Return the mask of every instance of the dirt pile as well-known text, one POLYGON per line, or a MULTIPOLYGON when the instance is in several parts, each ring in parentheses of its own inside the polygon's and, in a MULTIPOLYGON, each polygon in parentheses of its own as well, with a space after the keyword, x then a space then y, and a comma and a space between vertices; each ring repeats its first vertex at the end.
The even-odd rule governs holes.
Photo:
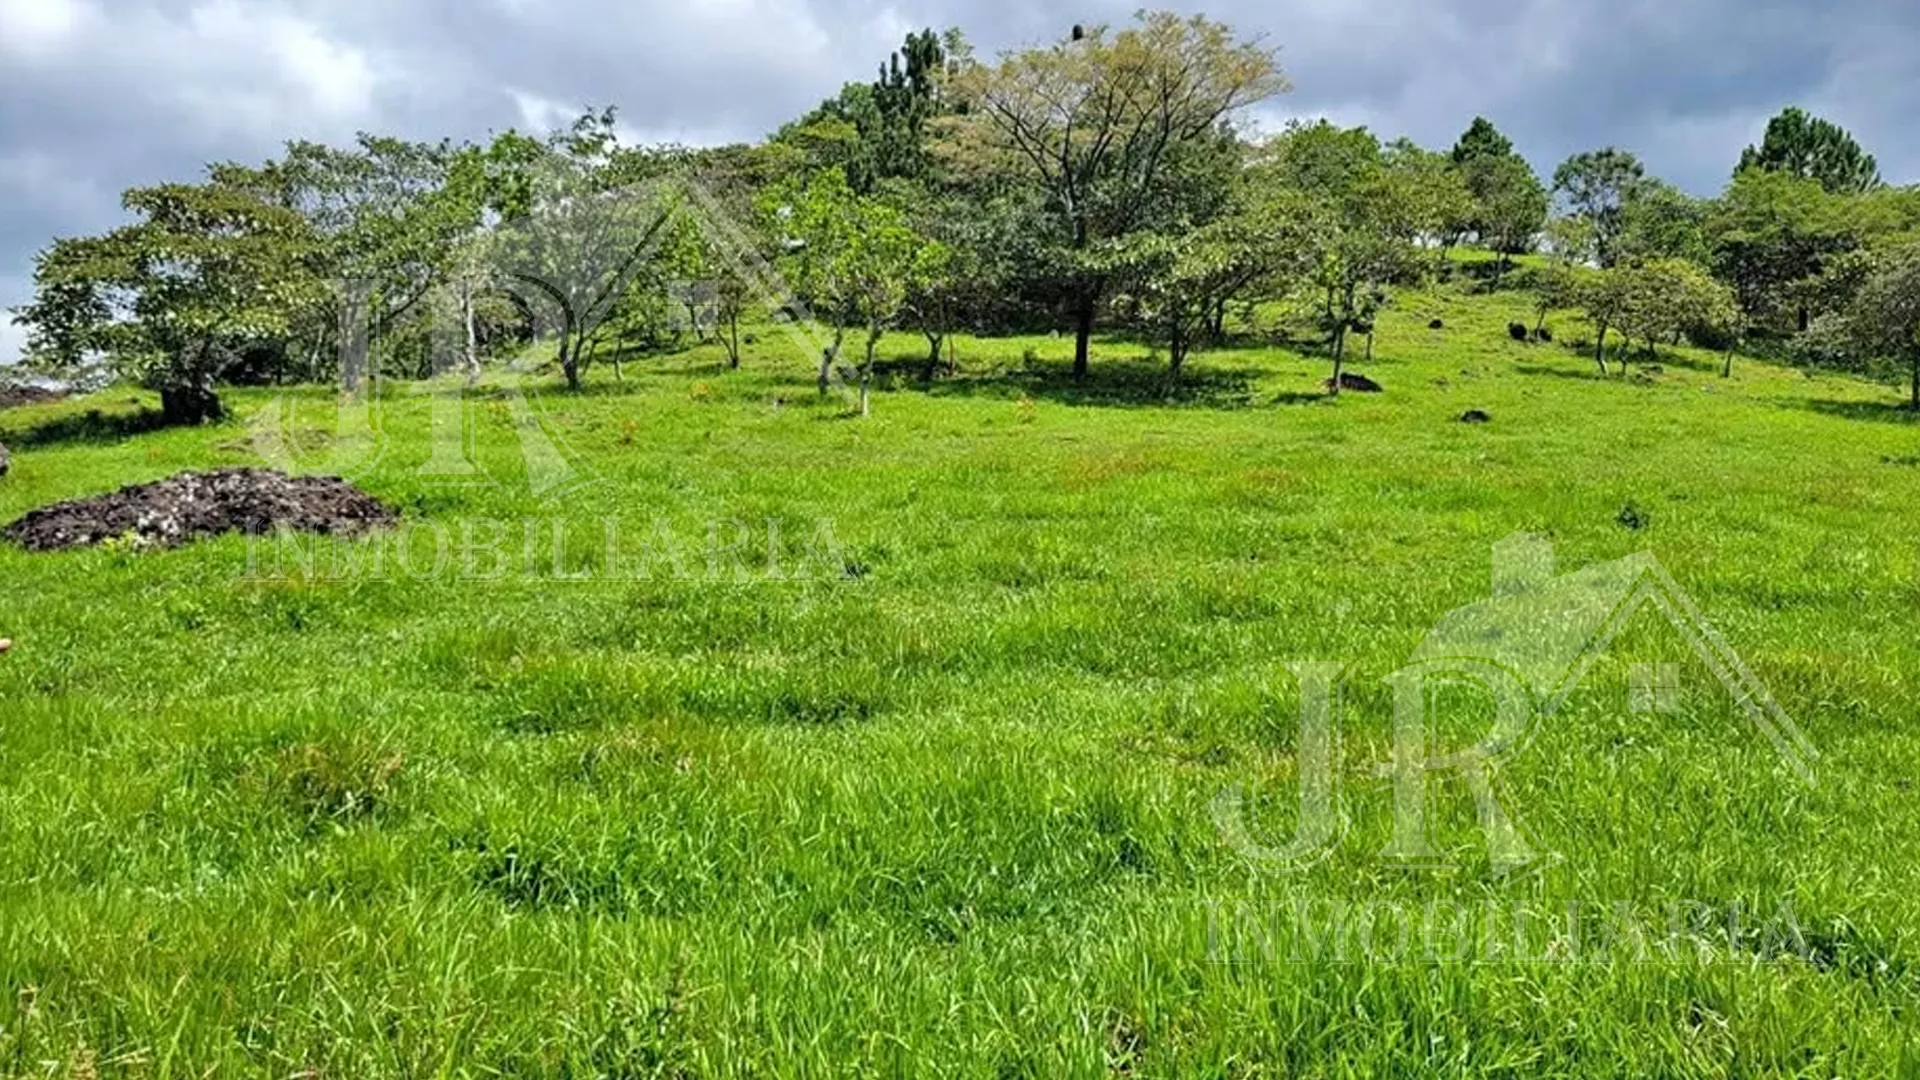
POLYGON ((335 535, 355 535, 398 522, 396 512, 338 477, 292 477, 271 470, 230 469, 204 473, 188 473, 153 483, 127 487, 115 493, 54 505, 30 513, 0 532, 7 540, 33 551, 46 551, 88 546, 127 536, 155 546, 175 547, 201 537, 233 532, 256 534, 287 530, 335 535))
POLYGON ((0 386, 0 409, 6 409, 22 406, 48 403, 62 400, 68 395, 64 392, 29 386, 0 386))

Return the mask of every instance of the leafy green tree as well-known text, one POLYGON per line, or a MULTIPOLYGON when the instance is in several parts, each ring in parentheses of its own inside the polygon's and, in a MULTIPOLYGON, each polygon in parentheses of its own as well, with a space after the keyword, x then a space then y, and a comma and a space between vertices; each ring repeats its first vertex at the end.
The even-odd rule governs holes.
POLYGON ((1309 257, 1314 240, 1305 203, 1295 192, 1246 185, 1230 212, 1189 230, 1142 232, 1127 244, 1111 249, 1112 269, 1149 330, 1169 348, 1169 388, 1177 384, 1190 353, 1206 340, 1219 314, 1229 303, 1251 297, 1285 295, 1316 266, 1309 257))
POLYGON ((1204 157, 1182 151, 1219 142, 1220 128, 1286 88, 1272 48, 1236 38, 1230 28, 1203 18, 1143 12, 1138 25, 1116 33, 1099 25, 1053 47, 1008 54, 996 64, 964 64, 950 83, 959 112, 947 121, 942 153, 955 167, 989 180, 1030 187, 1038 193, 1050 219, 1048 243, 1060 253, 1053 260, 1075 316, 1075 375, 1086 373, 1096 313, 1111 284, 1090 254, 1098 245, 1128 237, 1161 212, 1161 202, 1182 194, 1182 186, 1169 183, 1170 172, 1204 157))
POLYGON ((1334 366, 1333 393, 1338 394, 1344 369, 1347 337, 1355 331, 1371 336, 1378 311, 1386 304, 1391 283, 1419 274, 1426 265, 1411 241, 1425 212, 1406 179, 1390 170, 1377 139, 1364 128, 1341 129, 1323 121, 1310 126, 1296 125, 1269 145, 1265 181, 1293 191, 1301 200, 1310 270, 1306 276, 1316 290, 1331 341, 1334 366))
POLYGON ((635 283, 655 270, 663 231, 674 221, 682 194, 672 183, 625 183, 633 174, 622 165, 612 111, 582 116, 570 129, 553 134, 524 172, 526 212, 511 221, 498 240, 503 275, 549 301, 557 340, 557 359, 570 389, 579 390, 584 371, 609 331, 619 324, 622 306, 635 296, 635 283))
POLYGON ((438 283, 458 242, 477 224, 480 208, 469 189, 450 182, 457 153, 448 143, 426 144, 362 134, 350 150, 308 142, 290 142, 283 158, 263 171, 281 190, 283 199, 306 219, 320 240, 314 253, 319 271, 336 285, 331 298, 339 372, 344 390, 356 393, 369 367, 373 338, 407 314, 438 283))
POLYGON ((1760 146, 1749 146, 1743 151, 1736 174, 1756 168, 1816 181, 1830 194, 1863 194, 1884 186, 1874 156, 1867 154, 1850 133, 1830 121, 1812 116, 1798 107, 1788 107, 1770 121, 1760 146))
POLYGON ((1381 158, 1386 182, 1396 188, 1394 203, 1404 215, 1393 225, 1410 245, 1423 245, 1437 240, 1436 256, 1444 261, 1445 251, 1475 224, 1476 202, 1463 176, 1447 155, 1429 151, 1404 138, 1385 146, 1381 158))
POLYGON ((36 258, 34 300, 14 314, 27 331, 29 359, 43 368, 69 373, 101 359, 117 374, 160 393, 165 422, 184 425, 219 419, 225 414, 215 384, 249 344, 283 338, 290 328, 289 314, 311 303, 321 287, 307 259, 318 239, 298 213, 258 198, 258 193, 215 181, 199 185, 174 184, 128 191, 122 205, 139 220, 100 237, 59 240, 36 258))
POLYGON ((1643 182, 1636 197, 1624 209, 1619 243, 1620 255, 1626 259, 1682 259, 1704 263, 1710 258, 1705 232, 1708 205, 1662 181, 1650 179, 1643 182))
POLYGON ((1757 169, 1741 172, 1710 210, 1704 222, 1705 242, 1715 274, 1733 288, 1748 324, 1805 331, 1812 317, 1804 287, 1821 276, 1828 261, 1863 244, 1856 218, 1848 212, 1847 204, 1827 194, 1817 182, 1783 173, 1757 169), (1790 318, 1795 323, 1790 328, 1779 325, 1790 318))
POLYGON ((1514 144, 1484 117, 1476 116, 1469 127, 1456 143, 1450 155, 1454 164, 1464 169, 1472 163, 1485 160, 1517 157, 1514 144))
POLYGON ((1593 225, 1594 259, 1603 268, 1612 267, 1620 257, 1619 242, 1628 206, 1641 194, 1645 179, 1645 168, 1634 155, 1621 149, 1611 147, 1574 155, 1561 164, 1555 172, 1553 190, 1556 195, 1565 196, 1572 211, 1586 216, 1593 225))
POLYGON ((833 345, 822 358, 819 379, 822 394, 827 391, 831 369, 850 330, 864 330, 864 358, 860 368, 860 415, 870 414, 870 391, 878 342, 905 314, 909 297, 927 280, 941 273, 948 254, 944 246, 914 232, 904 212, 875 198, 857 195, 840 170, 824 170, 772 192, 768 204, 790 239, 787 267, 818 315, 824 316, 834 331, 833 345))
MULTIPOLYGON (((1651 358, 1661 341, 1677 342, 1688 334, 1722 336, 1730 332, 1739 311, 1730 290, 1697 265, 1682 259, 1653 259, 1607 272, 1618 278, 1623 294, 1616 322, 1630 344, 1635 337, 1644 342, 1646 355, 1651 358)), ((1622 353, 1622 371, 1626 369, 1626 352, 1622 353)))
POLYGON ((1920 242, 1908 242, 1875 254, 1862 268, 1859 284, 1846 306, 1822 317, 1808 333, 1814 353, 1827 361, 1871 376, 1902 379, 1908 383, 1910 408, 1920 412, 1920 242))
POLYGON ((1516 155, 1474 158, 1465 167, 1465 182, 1474 199, 1475 229, 1485 243, 1501 256, 1499 267, 1502 273, 1510 266, 1512 256, 1532 251, 1547 219, 1550 203, 1548 194, 1528 163, 1516 155))

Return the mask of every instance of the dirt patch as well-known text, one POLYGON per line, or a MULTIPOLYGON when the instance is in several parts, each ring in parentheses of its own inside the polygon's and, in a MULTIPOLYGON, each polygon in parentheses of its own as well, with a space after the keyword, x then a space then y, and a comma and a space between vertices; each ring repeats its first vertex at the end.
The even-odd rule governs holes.
POLYGON ((6 539, 36 552, 94 545, 126 536, 154 546, 175 547, 201 537, 233 532, 256 534, 287 530, 333 535, 355 535, 397 523, 398 513, 343 480, 332 477, 291 477, 275 471, 244 468, 185 474, 149 484, 131 486, 114 493, 55 505, 34 511, 0 532, 6 539))
POLYGON ((22 406, 51 403, 62 400, 68 396, 66 392, 28 386, 16 386, 12 387, 0 387, 0 409, 8 409, 22 406))

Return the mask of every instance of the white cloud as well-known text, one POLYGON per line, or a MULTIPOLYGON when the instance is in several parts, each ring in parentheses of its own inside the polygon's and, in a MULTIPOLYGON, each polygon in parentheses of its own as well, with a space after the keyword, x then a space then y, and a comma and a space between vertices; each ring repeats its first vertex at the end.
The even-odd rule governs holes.
POLYGON ((82 0, 0 0, 0 52, 28 58, 47 55, 64 49, 79 33, 83 24, 92 20, 93 12, 82 0))

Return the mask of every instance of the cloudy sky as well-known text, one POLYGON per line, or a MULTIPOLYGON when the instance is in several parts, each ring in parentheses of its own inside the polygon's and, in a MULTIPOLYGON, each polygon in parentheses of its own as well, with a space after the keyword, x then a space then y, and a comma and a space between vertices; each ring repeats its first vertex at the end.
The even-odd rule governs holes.
MULTIPOLYGON (((32 253, 56 235, 91 232, 118 222, 117 192, 132 185, 193 176, 208 159, 261 160, 286 138, 343 139, 362 129, 415 137, 479 137, 510 126, 543 127, 590 104, 616 103, 636 138, 700 143, 757 138, 854 78, 864 79, 911 28, 961 26, 983 52, 1056 38, 1072 22, 1124 21, 1143 0, 1080 0, 1065 6, 1018 0, 45 0, 0 0, 0 309, 27 298, 32 253)), ((1774 111, 1797 102, 1854 130, 1894 182, 1920 182, 1920 85, 1911 67, 1920 43, 1920 6, 1905 0, 1434 0, 1388 4, 1357 0, 1220 0, 1170 5, 1204 11, 1278 44, 1295 87, 1263 119, 1319 115, 1444 147, 1479 113, 1491 117, 1543 171, 1572 151, 1613 143, 1638 151, 1656 173, 1699 193, 1713 192, 1774 111)), ((0 363, 14 355, 20 335, 0 318, 0 363)))

